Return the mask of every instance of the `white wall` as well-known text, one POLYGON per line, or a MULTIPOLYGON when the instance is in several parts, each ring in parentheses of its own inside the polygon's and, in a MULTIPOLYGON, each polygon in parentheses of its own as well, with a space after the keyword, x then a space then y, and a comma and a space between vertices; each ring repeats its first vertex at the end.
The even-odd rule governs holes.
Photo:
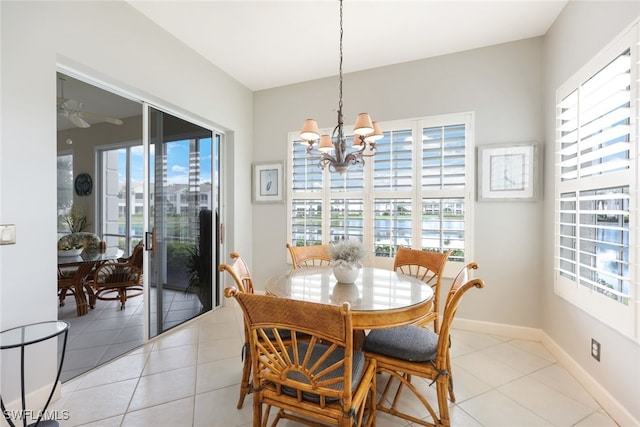
MULTIPOLYGON (((1 1, 0 6, 1 73, 0 208, 0 223, 16 223, 17 244, 0 247, 0 329, 57 318, 56 287, 56 66, 61 65, 165 107, 169 107, 231 131, 226 142, 234 146, 226 151, 236 155, 226 164, 227 194, 237 194, 230 217, 236 220, 226 225, 231 246, 251 258, 250 179, 247 175, 251 159, 252 119, 252 95, 250 91, 159 29, 125 2, 17 2, 1 1)), ((55 344, 49 347, 50 358, 27 352, 28 373, 27 386, 29 393, 53 382, 55 370, 55 344)), ((18 369, 16 357, 3 350, 0 355, 3 400, 10 401, 18 397, 14 374, 18 369)))
MULTIPOLYGON (((375 120, 382 121, 459 112, 475 111, 475 126, 476 145, 531 141, 542 142, 543 132, 541 104, 542 80, 541 70, 542 38, 537 38, 449 55, 344 75, 344 91, 345 121, 350 125, 358 112, 367 111, 375 120)), ((486 288, 465 298, 459 312, 461 317, 531 327, 540 327, 539 291, 541 284, 535 270, 541 263, 541 239, 542 201, 498 203, 494 202, 475 203, 474 245, 471 258, 480 264, 479 274, 486 282, 486 288)), ((336 77, 257 92, 254 98, 254 128, 259 136, 254 145, 254 161, 286 160, 287 132, 298 130, 306 117, 315 117, 321 126, 335 126, 339 84, 336 77)), ((268 277, 286 268, 286 218, 288 213, 284 205, 253 205, 254 253, 267 255, 255 258, 252 266, 256 287, 261 290, 268 277)))
POLYGON ((544 265, 542 285, 542 328, 558 344, 587 372, 601 384, 636 420, 640 420, 640 344, 625 337, 554 294, 553 281, 553 267, 554 205, 553 194, 554 180, 555 90, 584 65, 636 19, 640 16, 640 1, 630 2, 570 2, 545 37, 544 64, 545 85, 544 90, 545 132, 547 142, 546 153, 545 184, 546 193, 544 211, 544 265), (601 343, 601 361, 597 362, 589 355, 592 336, 601 343))
MULTIPOLYGON (((640 2, 591 2, 571 1, 545 37, 527 40, 345 75, 344 82, 345 119, 349 124, 359 111, 366 111, 380 121, 474 110, 476 117, 476 144, 535 141, 545 144, 544 154, 543 201, 511 203, 475 203, 474 259, 481 266, 478 275, 486 281, 485 289, 467 296, 459 311, 459 317, 502 324, 543 329, 588 375, 593 376, 606 391, 604 397, 618 406, 620 420, 640 419, 640 346, 557 297, 553 292, 553 173, 555 89, 635 19, 640 13, 640 2), (591 336, 602 343, 602 358, 599 364, 589 354, 591 336)), ((261 138, 255 140, 253 162, 287 159, 287 132, 298 130, 306 117, 315 117, 321 126, 334 126, 337 103, 337 77, 256 92, 254 99, 254 129, 261 138)), ((252 267, 257 289, 263 288, 268 277, 286 268, 286 205, 253 205, 254 253, 267 255, 255 257, 252 267)))

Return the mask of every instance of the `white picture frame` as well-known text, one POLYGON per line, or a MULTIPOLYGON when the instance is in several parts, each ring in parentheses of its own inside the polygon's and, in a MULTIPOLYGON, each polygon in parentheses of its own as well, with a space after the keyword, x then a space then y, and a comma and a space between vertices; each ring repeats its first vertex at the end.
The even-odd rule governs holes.
POLYGON ((284 203, 284 162, 280 161, 276 161, 270 162, 254 163, 252 168, 253 172, 252 183, 253 203, 284 203))
POLYGON ((533 143, 523 143, 519 144, 507 144, 478 146, 478 201, 534 201, 538 199, 539 186, 538 181, 538 168, 540 145, 533 143))

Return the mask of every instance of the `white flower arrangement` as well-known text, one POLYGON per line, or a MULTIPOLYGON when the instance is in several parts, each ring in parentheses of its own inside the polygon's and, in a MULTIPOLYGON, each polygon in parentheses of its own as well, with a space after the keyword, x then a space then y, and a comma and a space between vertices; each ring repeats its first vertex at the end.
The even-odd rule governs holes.
POLYGON ((330 256, 332 260, 332 266, 337 266, 341 265, 353 268, 360 268, 361 266, 360 261, 365 257, 366 253, 364 246, 361 242, 353 240, 341 240, 329 245, 328 250, 330 256))

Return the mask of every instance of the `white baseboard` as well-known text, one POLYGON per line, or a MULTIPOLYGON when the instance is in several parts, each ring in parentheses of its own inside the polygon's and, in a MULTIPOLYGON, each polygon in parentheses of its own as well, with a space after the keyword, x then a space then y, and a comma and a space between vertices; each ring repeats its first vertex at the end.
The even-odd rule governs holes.
POLYGON ((539 329, 471 320, 456 318, 454 324, 456 329, 460 329, 521 339, 540 342, 559 362, 564 368, 568 370, 585 389, 618 424, 623 427, 635 427, 640 426, 640 420, 635 419, 631 413, 623 406, 600 384, 562 348, 543 331, 539 329))
MULTIPOLYGON (((25 398, 27 403, 26 410, 37 412, 42 410, 51 392, 51 385, 49 384, 43 386, 38 389, 26 394, 25 398)), ((20 411, 22 407, 22 403, 19 397, 17 399, 7 403, 5 401, 5 406, 7 410, 20 411)), ((58 381, 48 409, 50 411, 52 403, 58 400, 61 396, 62 383, 58 381)))

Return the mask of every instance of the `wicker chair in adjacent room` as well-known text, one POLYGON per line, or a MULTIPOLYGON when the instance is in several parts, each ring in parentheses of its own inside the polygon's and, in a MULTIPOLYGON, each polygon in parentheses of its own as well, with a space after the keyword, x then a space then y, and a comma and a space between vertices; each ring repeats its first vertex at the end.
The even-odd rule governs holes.
POLYGON ((365 357, 364 353, 353 348, 353 333, 350 306, 346 302, 342 306, 321 304, 264 295, 246 294, 231 287, 224 290, 227 297, 235 297, 243 311, 250 335, 250 352, 253 369, 253 426, 266 426, 272 407, 278 408, 272 426, 285 419, 313 426, 326 425, 345 427, 375 425, 376 371, 375 361, 365 357), (281 336, 286 330, 287 336, 281 336))
POLYGON ((420 425, 431 426, 450 426, 447 392, 452 393, 451 370, 449 354, 451 325, 462 297, 472 287, 483 288, 485 283, 480 279, 468 279, 468 271, 478 267, 474 262, 462 269, 454 280, 447 296, 439 332, 436 333, 422 326, 412 325, 370 331, 362 347, 367 356, 376 359, 378 372, 390 374, 390 378, 377 404, 377 409, 420 425), (402 411, 398 407, 399 395, 404 388, 408 388, 422 403, 432 417, 432 423, 402 411), (436 384, 437 396, 437 412, 412 382, 412 377, 419 377, 436 384), (395 378, 399 383, 395 396, 387 398, 395 378))
POLYGON ((287 243, 286 246, 289 250, 294 268, 328 266, 330 263, 331 259, 328 252, 328 245, 293 246, 287 243))
MULTIPOLYGON (((89 295, 90 305, 94 299, 112 301, 119 301, 121 310, 125 309, 126 301, 130 298, 143 295, 143 283, 142 285, 143 272, 142 268, 137 267, 134 262, 127 262, 109 261, 98 266, 92 276, 91 285, 93 289, 93 295, 89 295)), ((132 257, 135 261, 136 250, 138 250, 141 256, 142 246, 134 250, 132 257)))

